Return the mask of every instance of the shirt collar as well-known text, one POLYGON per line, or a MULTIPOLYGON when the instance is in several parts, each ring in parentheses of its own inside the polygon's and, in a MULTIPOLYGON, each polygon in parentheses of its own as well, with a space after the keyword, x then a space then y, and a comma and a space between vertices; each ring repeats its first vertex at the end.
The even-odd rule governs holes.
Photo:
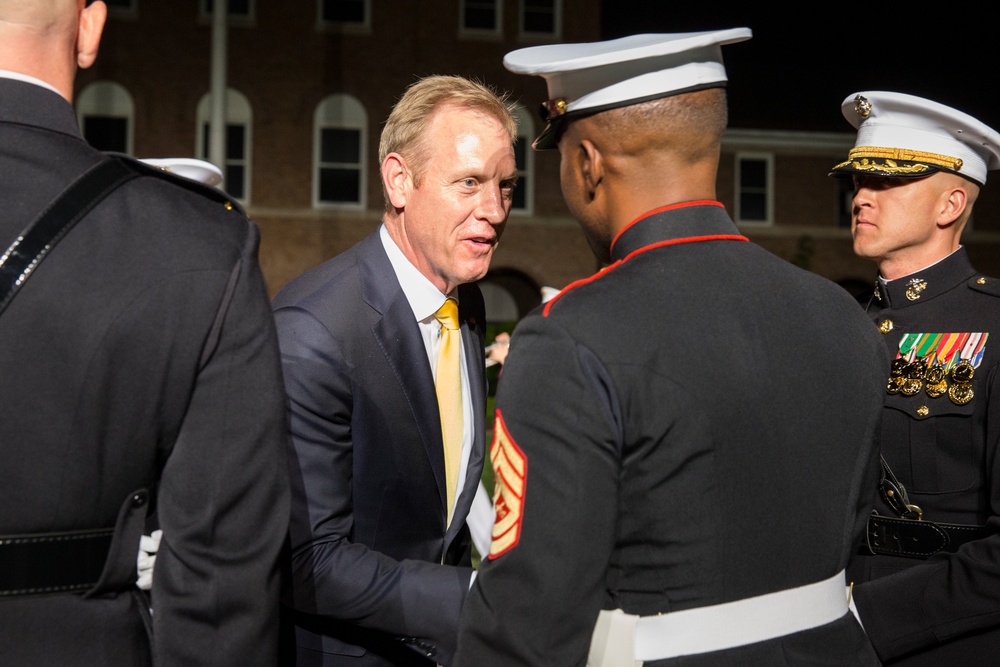
POLYGON ((32 76, 12 71, 0 69, 0 78, 4 78, 16 80, 36 85, 48 89, 62 97, 64 96, 52 85, 42 80, 32 76))
POLYGON ((380 239, 395 273, 398 282, 410 306, 415 318, 418 322, 433 316, 448 297, 441 293, 405 256, 390 236, 384 222, 380 228, 380 239))

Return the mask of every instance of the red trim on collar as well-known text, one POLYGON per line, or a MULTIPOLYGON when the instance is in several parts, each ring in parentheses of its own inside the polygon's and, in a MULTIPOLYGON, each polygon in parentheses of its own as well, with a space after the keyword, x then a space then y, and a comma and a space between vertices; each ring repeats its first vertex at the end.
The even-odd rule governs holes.
POLYGON ((689 243, 708 241, 725 240, 749 242, 747 237, 734 234, 724 234, 720 235, 710 235, 667 240, 651 244, 635 250, 624 258, 613 263, 591 276, 571 283, 545 305, 542 316, 548 316, 552 305, 570 290, 597 280, 635 256, 650 250, 668 246, 689 243))
POLYGON ((639 221, 651 216, 665 211, 696 206, 715 206, 724 208, 720 202, 713 200, 697 200, 672 204, 651 210, 637 217, 622 228, 611 242, 610 249, 612 251, 617 241, 624 232, 639 221))

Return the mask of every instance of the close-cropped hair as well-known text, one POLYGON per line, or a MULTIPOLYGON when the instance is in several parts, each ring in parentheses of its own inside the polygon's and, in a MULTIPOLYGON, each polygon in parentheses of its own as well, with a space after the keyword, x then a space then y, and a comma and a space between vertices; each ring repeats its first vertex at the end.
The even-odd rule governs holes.
POLYGON ((421 79, 409 86, 391 112, 382 131, 379 148, 379 165, 392 152, 403 156, 418 186, 428 147, 424 145, 423 138, 432 120, 434 112, 443 105, 450 105, 484 114, 499 121, 514 143, 517 137, 517 123, 515 115, 515 104, 510 101, 508 92, 500 92, 489 86, 460 76, 450 75, 435 75, 421 79))

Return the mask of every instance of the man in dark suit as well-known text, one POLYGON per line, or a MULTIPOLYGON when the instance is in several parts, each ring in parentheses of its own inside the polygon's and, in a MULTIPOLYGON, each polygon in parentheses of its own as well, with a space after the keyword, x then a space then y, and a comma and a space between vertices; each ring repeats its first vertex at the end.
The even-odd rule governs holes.
POLYGON ((293 505, 292 513, 289 605, 294 608, 294 640, 288 643, 298 665, 447 665, 455 646, 459 615, 472 575, 467 515, 478 487, 484 455, 485 376, 483 299, 474 282, 484 276, 509 213, 516 172, 513 146, 517 130, 508 104, 488 88, 460 77, 433 76, 414 83, 395 106, 381 135, 380 158, 385 204, 384 223, 358 245, 292 281, 274 300, 290 414, 293 505), (459 329, 450 334, 435 318, 436 311, 457 299, 459 329), (438 356, 459 333, 462 349, 448 373, 438 356), (446 386, 460 387, 461 397, 436 398, 446 386))
MULTIPOLYGON (((71 103, 76 66, 88 67, 95 58, 106 13, 105 3, 79 0, 0 0, 0 238, 5 249, 76 176, 112 161, 135 176, 110 193, 55 245, 0 314, 0 661, 5 665, 267 665, 276 662, 280 547, 288 525, 284 400, 273 320, 256 258, 258 231, 222 192, 127 159, 113 161, 83 141, 71 103), (136 561, 143 524, 153 510, 163 531, 150 599, 136 587, 136 561)), ((3 257, 3 275, 18 253, 3 257)))
POLYGON ((493 542, 464 608, 456 664, 469 667, 579 665, 878 665, 877 657, 849 608, 843 569, 860 540, 868 507, 865 488, 877 478, 878 400, 887 366, 877 333, 856 302, 842 288, 773 256, 741 235, 716 198, 716 174, 727 115, 721 45, 750 38, 749 29, 637 36, 602 43, 535 47, 507 54, 508 69, 547 77, 549 122, 535 146, 560 150, 562 191, 605 270, 573 284, 516 326, 499 388, 491 457, 497 481, 493 542))
POLYGON ((856 145, 830 175, 854 179, 852 226, 855 253, 878 264, 878 281, 866 309, 882 335, 891 370, 885 381, 881 451, 887 469, 882 483, 867 490, 876 510, 869 520, 868 539, 849 569, 858 616, 884 664, 914 666, 996 664, 1000 638, 1000 305, 1000 280, 977 273, 960 241, 989 171, 1000 168, 1000 133, 963 112, 921 97, 886 91, 863 91, 844 98, 840 109, 857 131, 856 145))

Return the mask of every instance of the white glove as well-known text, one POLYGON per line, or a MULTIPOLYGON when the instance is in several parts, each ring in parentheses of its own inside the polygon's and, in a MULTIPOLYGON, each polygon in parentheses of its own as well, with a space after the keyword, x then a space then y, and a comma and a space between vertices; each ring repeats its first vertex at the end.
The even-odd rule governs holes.
POLYGON ((136 584, 139 589, 144 590, 150 590, 152 586, 153 572, 156 555, 162 535, 162 530, 158 530, 152 531, 151 535, 142 535, 140 542, 140 547, 137 558, 137 568, 138 578, 136 584))

